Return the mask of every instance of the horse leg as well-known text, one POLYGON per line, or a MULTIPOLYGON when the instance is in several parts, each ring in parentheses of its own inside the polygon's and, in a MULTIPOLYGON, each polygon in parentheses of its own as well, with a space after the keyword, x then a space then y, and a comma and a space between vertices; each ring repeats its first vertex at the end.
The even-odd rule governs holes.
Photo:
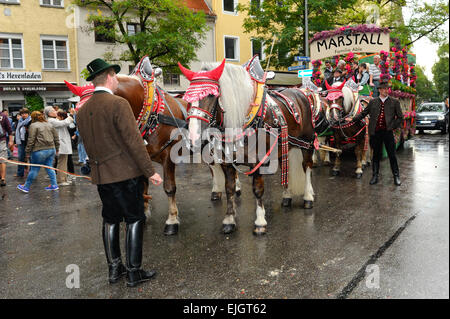
MULTIPOLYGON (((288 174, 288 187, 284 189, 283 194, 282 207, 291 207, 292 203, 292 196, 297 195, 303 195, 304 193, 305 180, 306 176, 302 166, 303 160, 303 154, 301 149, 295 148, 290 148, 288 155, 288 165, 289 169, 288 174)), ((311 165, 312 163, 312 157, 311 159, 311 165)))
POLYGON ((237 170, 236 172, 236 196, 239 197, 240 197, 241 193, 241 184, 238 174, 237 170))
POLYGON ((176 190, 175 175, 175 165, 170 159, 168 155, 166 158, 163 158, 164 180, 164 190, 168 197, 169 207, 169 211, 168 218, 166 221, 164 229, 164 235, 175 235, 178 233, 179 223, 178 214, 178 210, 175 197, 176 190))
POLYGON ((311 181, 312 165, 313 167, 312 156, 313 150, 302 150, 303 156, 303 163, 302 161, 303 170, 305 173, 306 179, 305 177, 304 198, 304 208, 307 209, 311 209, 313 206, 314 196, 315 194, 312 185, 311 181))
MULTIPOLYGON (((330 163, 329 152, 327 151, 320 150, 319 152, 321 161, 323 165, 330 165, 330 163)), ((322 137, 318 137, 319 142, 324 145, 327 145, 326 141, 326 137, 324 136, 320 136, 322 137)))
POLYGON ((313 158, 313 167, 317 167, 318 165, 318 161, 319 161, 318 159, 320 154, 320 158, 322 162, 322 151, 316 151, 318 150, 314 151, 313 158), (319 156, 318 154, 319 152, 319 156))
POLYGON ((224 234, 229 234, 235 231, 236 227, 235 217, 236 213, 235 197, 236 185, 235 179, 236 177, 236 173, 234 167, 230 165, 221 165, 225 176, 225 186, 227 198, 227 210, 226 215, 223 221, 223 225, 222 230, 224 234))
POLYGON ((216 201, 221 200, 222 194, 225 190, 225 176, 223 171, 219 164, 214 164, 209 166, 213 179, 213 186, 211 194, 211 201, 216 201))
POLYGON ((340 165, 341 163, 340 158, 340 154, 338 153, 336 153, 335 161, 334 166, 332 169, 332 175, 335 176, 339 175, 340 171, 340 165))
POLYGON ((266 230, 267 222, 265 218, 265 211, 263 203, 262 197, 264 193, 264 181, 262 175, 257 172, 253 176, 253 192, 256 198, 256 215, 255 226, 253 232, 254 235, 258 236, 266 234, 266 230))
POLYGON ((363 173, 362 164, 364 149, 364 141, 362 144, 360 140, 356 145, 355 149, 355 153, 357 162, 356 172, 356 178, 359 179, 361 178, 363 173))

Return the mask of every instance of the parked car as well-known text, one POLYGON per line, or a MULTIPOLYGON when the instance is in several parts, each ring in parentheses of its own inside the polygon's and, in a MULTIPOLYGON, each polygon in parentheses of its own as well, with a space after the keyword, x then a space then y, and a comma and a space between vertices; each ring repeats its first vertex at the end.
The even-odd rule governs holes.
POLYGON ((442 134, 448 133, 449 121, 449 112, 444 103, 442 102, 431 102, 421 104, 416 110, 416 129, 422 134, 424 130, 441 130, 442 134))

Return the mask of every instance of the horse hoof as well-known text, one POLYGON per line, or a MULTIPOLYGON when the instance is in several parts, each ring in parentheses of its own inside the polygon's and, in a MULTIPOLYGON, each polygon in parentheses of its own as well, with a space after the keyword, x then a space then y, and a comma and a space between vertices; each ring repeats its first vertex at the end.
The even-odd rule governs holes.
POLYGON ((371 164, 371 162, 367 162, 366 165, 368 168, 371 164))
POLYGON ((292 198, 283 198, 282 203, 282 207, 291 207, 292 205, 292 198))
POLYGON ((217 201, 221 200, 222 193, 220 192, 212 192, 211 195, 211 201, 217 201))
POLYGON ((236 191, 236 196, 239 197, 241 196, 241 190, 237 190, 239 191, 236 191))
POLYGON ((305 209, 309 209, 313 208, 313 202, 314 201, 304 200, 304 207, 305 209))
POLYGON ((178 231, 179 224, 166 224, 164 230, 164 235, 168 236, 175 235, 179 232, 178 231))
POLYGON ((332 170, 332 175, 334 176, 338 176, 340 173, 340 171, 336 170, 332 170))
POLYGON ((236 225, 234 224, 223 224, 222 232, 225 234, 229 234, 234 232, 236 228, 236 225))
POLYGON ((255 227, 253 231, 253 235, 257 236, 261 236, 266 234, 266 226, 255 226, 255 227))
POLYGON ((361 179, 362 177, 362 173, 357 173, 356 176, 357 179, 361 179))

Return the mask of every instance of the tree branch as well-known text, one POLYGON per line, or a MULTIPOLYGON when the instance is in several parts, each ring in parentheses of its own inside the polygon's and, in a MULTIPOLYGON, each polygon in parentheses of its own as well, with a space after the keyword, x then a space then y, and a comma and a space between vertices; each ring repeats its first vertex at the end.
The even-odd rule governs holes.
POLYGON ((407 44, 406 45, 408 46, 412 44, 423 37, 429 34, 445 23, 448 19, 449 21, 449 17, 448 17, 439 24, 434 27, 428 31, 424 33, 414 40, 410 42, 407 44))

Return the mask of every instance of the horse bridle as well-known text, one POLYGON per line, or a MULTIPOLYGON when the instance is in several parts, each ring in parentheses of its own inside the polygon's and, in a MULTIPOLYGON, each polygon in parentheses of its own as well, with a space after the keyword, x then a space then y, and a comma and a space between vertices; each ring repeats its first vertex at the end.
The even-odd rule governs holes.
POLYGON ((222 111, 222 115, 225 112, 221 105, 220 106, 219 97, 217 97, 214 103, 214 105, 211 111, 211 113, 199 107, 194 105, 189 108, 188 113, 187 121, 192 118, 195 118, 205 122, 208 124, 208 127, 218 127, 223 123, 217 123, 217 120, 216 120, 219 109, 222 111))

